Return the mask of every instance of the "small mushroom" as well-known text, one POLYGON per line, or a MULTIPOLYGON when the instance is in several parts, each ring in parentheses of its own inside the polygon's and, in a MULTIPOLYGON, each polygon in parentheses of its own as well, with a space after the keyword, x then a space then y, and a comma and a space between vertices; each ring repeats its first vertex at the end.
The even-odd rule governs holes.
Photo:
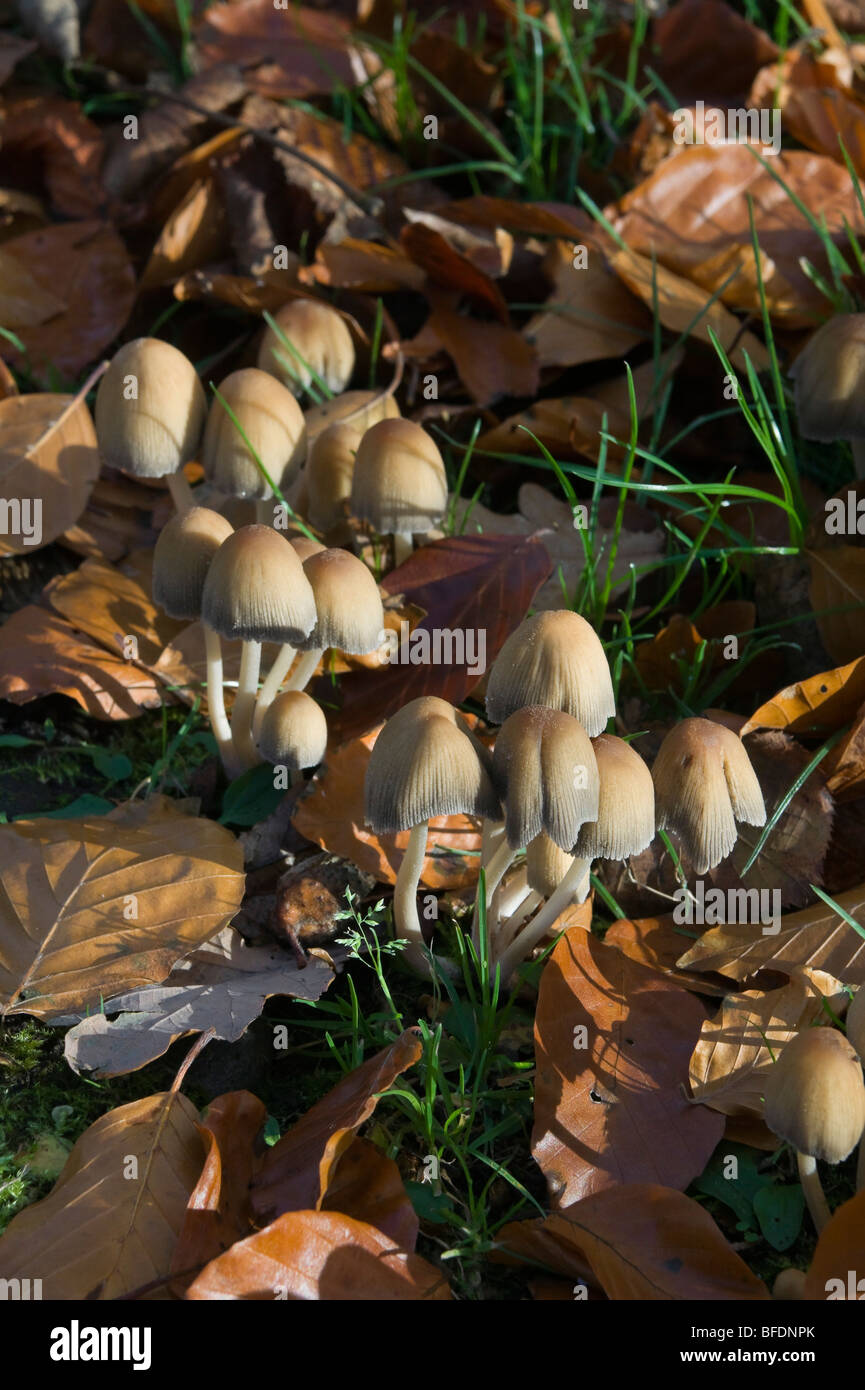
MULTIPOLYGON (((857 1053, 861 1062, 865 1065, 865 987, 860 986, 848 1008, 845 1020, 847 1038, 857 1053)), ((865 1189, 865 1138, 859 1148, 857 1171, 857 1190, 865 1189)))
POLYGON ((376 650, 383 641, 384 615, 381 595, 372 573, 359 558, 342 549, 325 549, 310 556, 304 563, 304 572, 312 587, 316 605, 317 621, 309 636, 299 645, 304 654, 289 680, 289 689, 303 690, 315 671, 326 650, 335 648, 350 654, 366 654, 376 650))
POLYGON ((258 746, 265 761, 276 766, 284 766, 293 772, 317 766, 324 757, 328 735, 326 719, 320 707, 309 695, 299 691, 287 691, 278 695, 270 704, 262 722, 258 746))
POLYGON ((592 738, 604 731, 609 718, 615 714, 615 701, 609 669, 601 642, 589 624, 577 614, 569 610, 543 611, 524 620, 505 642, 489 674, 486 701, 487 715, 495 723, 502 723, 516 711, 528 705, 540 705, 565 712, 578 719, 592 738))
POLYGON ((822 442, 851 441, 856 477, 865 478, 865 313, 835 315, 815 331, 793 364, 790 374, 795 383, 796 408, 801 431, 805 438, 822 442))
POLYGON ((307 501, 307 514, 312 525, 324 534, 348 518, 356 453, 363 436, 363 427, 352 422, 337 422, 324 429, 311 444, 304 473, 307 501))
POLYGON ((381 420, 366 431, 357 449, 352 483, 351 510, 357 518, 370 524, 379 535, 393 535, 394 561, 397 566, 413 552, 413 535, 429 532, 443 517, 447 504, 447 479, 443 461, 435 442, 417 423, 401 418, 381 420))
POLYGON ((724 725, 701 718, 688 718, 673 727, 664 739, 652 769, 657 806, 657 825, 659 829, 670 829, 679 836, 685 853, 698 874, 714 867, 730 854, 737 840, 736 820, 757 826, 765 824, 766 814, 761 788, 741 739, 724 725))
POLYGON ((100 453, 108 465, 142 479, 165 477, 178 511, 192 505, 192 495, 181 469, 196 456, 206 416, 206 396, 190 359, 171 344, 154 338, 141 338, 126 343, 117 352, 99 384, 95 404, 95 423, 100 453))
POLYGON ((220 492, 228 496, 266 501, 274 496, 271 482, 284 493, 297 476, 306 455, 306 427, 303 415, 293 394, 273 376, 254 368, 237 370, 223 380, 211 404, 204 432, 201 461, 206 476, 220 492), (259 459, 270 480, 264 477, 255 456, 259 459))
POLYGON ((865 1087, 857 1053, 844 1036, 833 1028, 818 1026, 796 1034, 785 1045, 766 1075, 764 1119, 771 1131, 794 1147, 804 1195, 819 1234, 831 1217, 817 1168, 817 1159, 836 1165, 846 1158, 859 1141, 865 1127, 865 1087))
POLYGON ((275 327, 267 326, 259 349, 257 367, 279 378, 296 397, 314 385, 316 376, 333 395, 342 392, 350 380, 355 364, 355 351, 351 336, 342 317, 333 309, 319 300, 299 298, 284 305, 274 317, 275 327))

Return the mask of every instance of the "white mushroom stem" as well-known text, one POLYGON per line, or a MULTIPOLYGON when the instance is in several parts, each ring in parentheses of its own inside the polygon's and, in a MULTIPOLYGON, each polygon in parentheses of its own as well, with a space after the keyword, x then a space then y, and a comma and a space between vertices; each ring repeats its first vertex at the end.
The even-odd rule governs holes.
POLYGON ((527 869, 520 869, 506 885, 500 884, 499 888, 494 896, 494 910, 497 921, 511 917, 525 900, 532 892, 528 884, 527 869))
MULTIPOLYGON (((518 852, 510 847, 506 839, 503 839, 485 867, 486 880, 486 890, 485 899, 488 942, 490 937, 491 917, 490 910, 494 893, 504 874, 518 852)), ((473 919, 472 934, 473 943, 478 954, 480 947, 480 900, 478 895, 473 919)))
POLYGON ((544 901, 543 896, 535 890, 530 890, 527 896, 512 914, 497 925, 494 938, 495 956, 501 956, 519 930, 532 914, 544 901))
POLYGON ((413 537, 411 533, 401 532, 393 532, 393 539, 394 563, 395 568, 400 565, 412 555, 414 550, 413 537))
POLYGON ((797 1151, 797 1163, 802 1189, 818 1235, 830 1220, 831 1215, 819 1175, 815 1158, 797 1151))
POLYGON ((220 635, 215 630, 204 624, 206 663, 207 696, 211 727, 225 771, 231 776, 236 775, 237 765, 231 731, 225 708, 223 677, 223 661, 220 635))
POLYGON ((516 967, 543 938, 555 923, 575 895, 580 903, 586 899, 590 884, 590 862, 575 856, 571 865, 555 890, 546 903, 524 929, 519 933, 501 956, 501 979, 506 982, 516 967))
POLYGON ((257 695, 261 656, 261 641, 243 641, 237 693, 232 713, 231 728, 234 745, 238 758, 247 769, 260 761, 252 736, 252 719, 257 695))
POLYGON ((287 685, 287 689, 294 691, 303 691, 313 676, 324 653, 325 648, 313 648, 303 653, 298 664, 287 685))
POLYGON ((190 486, 182 469, 164 476, 177 512, 181 513, 187 511, 195 505, 195 500, 190 486))
POLYGON ((853 439, 851 443, 855 474, 857 478, 861 479, 865 478, 865 439, 853 439))
POLYGON ((417 893, 426 852, 428 822, 424 821, 412 829, 395 884, 393 904, 396 937, 409 941, 403 959, 413 968, 424 974, 430 974, 429 961, 425 953, 423 934, 417 910, 417 893))
POLYGON ((257 742, 265 713, 279 692, 281 686, 293 663, 296 653, 295 648, 286 642, 280 649, 258 694, 253 719, 253 740, 257 742))

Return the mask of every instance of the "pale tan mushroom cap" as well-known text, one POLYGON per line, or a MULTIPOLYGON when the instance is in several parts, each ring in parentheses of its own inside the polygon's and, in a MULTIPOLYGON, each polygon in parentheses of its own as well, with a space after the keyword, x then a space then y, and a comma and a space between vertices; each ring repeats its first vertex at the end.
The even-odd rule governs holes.
MULTIPOLYGON (((334 393, 341 393, 352 376, 355 363, 355 351, 351 336, 342 317, 334 310, 322 302, 308 299, 296 299, 283 306, 273 317, 288 342, 334 393)), ((292 353, 276 332, 268 324, 260 346, 257 362, 258 367, 280 379, 293 394, 298 395, 308 388, 313 379, 310 373, 292 353)))
POLYGON ((233 528, 226 518, 214 511, 203 507, 194 507, 172 516, 161 532, 155 546, 152 579, 152 595, 154 600, 170 617, 178 619, 195 619, 200 617, 204 585, 211 562, 224 541, 232 534, 233 528))
POLYGON ((790 374, 795 382, 796 407, 800 428, 805 438, 827 442, 865 437, 865 313, 835 315, 815 332, 792 366, 790 374))
POLYGON ((382 643, 384 616, 381 596, 373 575, 359 558, 342 549, 326 549, 312 555, 304 563, 303 568, 314 594, 317 616, 317 621, 307 638, 298 646, 303 650, 337 648, 344 652, 362 654, 372 652, 382 643))
POLYGON ((498 819, 500 808, 489 773, 486 752, 450 703, 436 697, 420 697, 402 708, 382 727, 371 753, 364 784, 365 819, 375 833, 391 833, 410 829, 433 818, 461 814, 498 819))
POLYGON ((645 762, 629 744, 615 736, 603 734, 591 740, 597 760, 600 788, 598 814, 595 822, 582 825, 574 853, 588 860, 599 858, 622 860, 645 849, 655 836, 655 800, 652 776, 645 762))
POLYGON ((656 824, 659 829, 671 829, 680 837, 684 851, 698 874, 718 865, 732 850, 737 840, 736 820, 758 826, 765 824, 766 813, 761 788, 742 742, 730 729, 713 721, 689 717, 671 729, 663 741, 652 769, 656 801, 656 824))
POLYGON ((212 400, 203 437, 201 461, 206 475, 220 491, 228 495, 265 500, 275 495, 254 461, 253 450, 275 485, 282 490, 295 478, 306 455, 306 424, 296 398, 273 376, 254 367, 233 372, 219 385, 219 392, 236 417, 251 446, 252 450, 217 396, 212 400))
POLYGON ((311 444, 304 475, 308 497, 308 515, 311 524, 323 532, 348 517, 356 455, 364 431, 353 423, 337 422, 323 430, 311 444))
POLYGON ((313 593, 296 552, 281 534, 264 525, 250 525, 235 531, 218 550, 211 564, 204 587, 202 607, 202 619, 224 637, 255 641, 274 641, 297 646, 310 632, 316 619, 313 593))
POLYGON ((325 715, 319 706, 306 692, 286 691, 276 696, 265 713, 258 741, 262 758, 273 765, 282 765, 292 770, 314 767, 323 760, 326 748, 328 732, 325 715))
POLYGON ((504 805, 506 838, 513 849, 527 845, 544 831, 563 849, 571 850, 584 823, 597 818, 599 795, 598 767, 592 743, 579 721, 569 714, 540 706, 530 706, 511 715, 498 731, 493 756, 494 786, 504 805))
POLYGON ((331 399, 309 407, 304 413, 310 445, 324 429, 337 422, 350 424, 362 434, 370 427, 381 420, 400 417, 399 407, 393 395, 383 396, 380 391, 360 390, 348 390, 331 399))
POLYGON ((167 342, 152 338, 139 338, 120 347, 98 385, 95 407, 95 423, 100 453, 108 464, 134 476, 153 478, 175 473, 196 455, 206 417, 206 397, 194 367, 182 352, 167 342))
POLYGON ((776 1061, 766 1072, 764 1119, 771 1131, 794 1146, 798 1152, 834 1164, 843 1161, 858 1143, 865 1127, 865 1089, 860 1062, 855 1050, 841 1033, 828 1027, 813 1027, 799 1033, 785 1043, 776 1061))
POLYGON ((526 846, 526 859, 527 879, 529 887, 545 897, 550 897, 573 864, 573 856, 561 848, 545 833, 541 833, 526 846))
POLYGON ((368 523, 381 535, 426 533, 441 520, 447 505, 447 478, 441 455, 433 440, 418 424, 402 418, 382 420, 366 431, 357 450, 352 482, 351 511, 359 519, 368 523))
POLYGON ((848 1008, 845 1021, 847 1030, 847 1037, 862 1061, 865 1062, 865 986, 860 986, 848 1008))
POLYGON ((302 534, 292 535, 287 534, 286 537, 303 565, 311 556, 321 553, 325 550, 325 545, 302 534))
POLYGON ((495 723, 502 723, 517 710, 528 705, 541 705, 566 712, 580 721, 591 737, 602 733, 609 718, 615 714, 615 702, 610 673, 602 645, 594 630, 581 616, 568 610, 542 612, 524 620, 502 647, 489 676, 486 701, 487 716, 495 723))

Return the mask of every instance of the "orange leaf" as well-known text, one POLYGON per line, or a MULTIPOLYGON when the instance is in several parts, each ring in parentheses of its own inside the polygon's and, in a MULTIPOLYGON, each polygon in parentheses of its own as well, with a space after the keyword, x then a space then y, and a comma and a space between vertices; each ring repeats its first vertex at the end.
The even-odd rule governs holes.
POLYGON ((862 1299, 865 1283, 859 1283, 865 1271, 865 1188, 837 1209, 820 1235, 815 1253, 805 1282, 805 1297, 810 1300, 821 1301, 833 1298, 846 1298, 862 1299), (854 1271, 852 1283, 855 1287, 850 1289, 849 1271, 854 1271))
POLYGON ((740 731, 741 737, 758 728, 780 728, 792 734, 807 733, 824 737, 849 722, 865 699, 865 655, 845 666, 821 673, 782 689, 769 701, 759 707, 740 731))
POLYGON ((402 1249, 411 1251, 415 1249, 419 1226, 419 1221, 407 1193, 397 1164, 367 1139, 355 1137, 338 1161, 321 1203, 321 1210, 336 1211, 374 1226, 402 1249))

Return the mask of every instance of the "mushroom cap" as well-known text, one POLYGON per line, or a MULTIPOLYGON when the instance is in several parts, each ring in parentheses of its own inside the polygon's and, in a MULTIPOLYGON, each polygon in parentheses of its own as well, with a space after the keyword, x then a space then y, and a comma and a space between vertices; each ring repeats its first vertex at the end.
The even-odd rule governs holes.
POLYGON ((377 649, 383 640, 384 615, 381 596, 374 578, 367 566, 356 556, 343 549, 324 549, 309 557, 302 566, 314 593, 317 616, 316 624, 299 647, 306 650, 336 648, 349 653, 364 654, 377 649))
POLYGON ((286 535, 289 542, 303 565, 311 556, 325 551, 325 546, 321 543, 301 534, 296 535, 286 535))
POLYGON ((324 429, 337 422, 350 424, 362 433, 380 420, 400 417, 399 407, 393 395, 383 395, 380 391, 360 390, 345 391, 333 398, 309 407, 305 412, 305 417, 310 445, 324 429))
POLYGON ((759 782, 740 738, 724 725, 700 718, 687 718, 672 728, 664 739, 652 769, 656 801, 656 823, 659 829, 668 828, 679 834, 684 851, 698 874, 715 866, 731 852, 737 840, 736 820, 763 826, 767 815, 759 782))
MULTIPOLYGON (((233 372, 219 386, 220 395, 234 413, 248 440, 275 485, 281 489, 292 481, 299 471, 306 454, 306 423, 296 399, 275 376, 254 367, 233 372)), ((202 443, 201 460, 206 475, 220 491, 228 495, 265 500, 273 496, 273 491, 258 468, 249 447, 219 398, 214 397, 209 410, 202 443)))
POLYGON ((527 879, 529 887, 539 893, 545 898, 551 896, 573 863, 573 856, 561 848, 546 834, 542 832, 526 845, 526 859, 527 879))
POLYGON ((860 986, 848 1008, 845 1020, 848 1040, 856 1051, 860 1059, 865 1063, 865 986, 860 986))
POLYGON ((426 696, 411 701, 386 722, 373 746, 364 782, 365 819, 375 833, 391 833, 410 829, 433 818, 461 814, 497 819, 500 807, 490 778, 488 753, 452 705, 438 697, 426 696))
POLYGON ((259 750, 264 760, 274 765, 283 765, 294 771, 318 765, 324 757, 328 733, 325 715, 317 703, 306 692, 286 691, 276 696, 267 709, 263 719, 258 741, 259 750))
POLYGON ((814 333, 792 366, 790 374, 795 383, 796 406, 800 429, 805 438, 826 442, 865 436, 865 313, 834 315, 814 333))
POLYGON ((363 435, 363 429, 352 422, 336 422, 320 432, 311 444, 304 474, 307 488, 309 521, 319 530, 325 531, 348 517, 355 463, 355 456, 363 435))
POLYGON ((541 705, 566 712, 580 721, 589 735, 593 737, 603 732, 608 719, 615 714, 615 702, 610 673, 602 644, 591 626, 579 615, 569 610, 540 612, 524 620, 505 642, 490 672, 486 700, 487 715, 495 723, 502 723, 517 710, 528 705, 541 705))
MULTIPOLYGON (((281 332, 296 351, 334 393, 342 392, 354 371, 355 351, 351 336, 343 319, 336 311, 321 301, 310 299, 295 299, 284 305, 273 317, 281 332)), ((293 394, 298 395, 307 389, 313 379, 307 367, 293 357, 290 350, 275 331, 268 325, 263 336, 257 357, 257 366, 281 380, 293 394)))
POLYGON ((253 641, 275 641, 296 646, 310 633, 316 619, 313 593, 296 552, 281 534, 264 525, 249 525, 236 531, 223 542, 213 559, 204 586, 202 606, 202 619, 224 637, 253 641))
POLYGON ((589 861, 598 858, 621 860, 640 852, 650 844, 655 834, 655 797, 652 776, 646 763, 626 741, 612 735, 602 734, 592 740, 597 762, 600 785, 598 812, 595 822, 583 824, 573 852, 589 861))
POLYGON ((353 515, 372 525, 379 534, 422 533, 432 529, 443 516, 447 505, 447 478, 440 452, 432 439, 420 425, 401 418, 381 420, 366 431, 357 449, 352 483, 351 508, 353 515))
POLYGON ((505 809, 505 832, 511 848, 526 846, 544 831, 562 849, 571 850, 583 824, 597 817, 599 794, 598 766, 591 741, 576 717, 538 705, 521 709, 507 719, 497 735, 493 756, 493 781, 505 809))
POLYGON ((831 1028, 819 1026, 803 1030, 785 1043, 776 1061, 766 1073, 764 1119, 773 1133, 792 1144, 798 1152, 833 1164, 843 1161, 857 1144, 865 1127, 865 1086, 858 1057, 854 1049, 841 1033, 831 1028))
POLYGON ((153 478, 175 473, 196 455, 207 411, 205 393, 191 361, 173 345, 155 338, 138 338, 120 347, 98 385, 95 407, 95 423, 100 453, 108 464, 136 477, 153 478))
POLYGON ((231 524, 219 512, 197 506, 171 517, 158 537, 154 552, 152 583, 152 599, 171 617, 177 619, 197 619, 201 613, 203 590, 210 564, 222 544, 233 532, 231 524))

